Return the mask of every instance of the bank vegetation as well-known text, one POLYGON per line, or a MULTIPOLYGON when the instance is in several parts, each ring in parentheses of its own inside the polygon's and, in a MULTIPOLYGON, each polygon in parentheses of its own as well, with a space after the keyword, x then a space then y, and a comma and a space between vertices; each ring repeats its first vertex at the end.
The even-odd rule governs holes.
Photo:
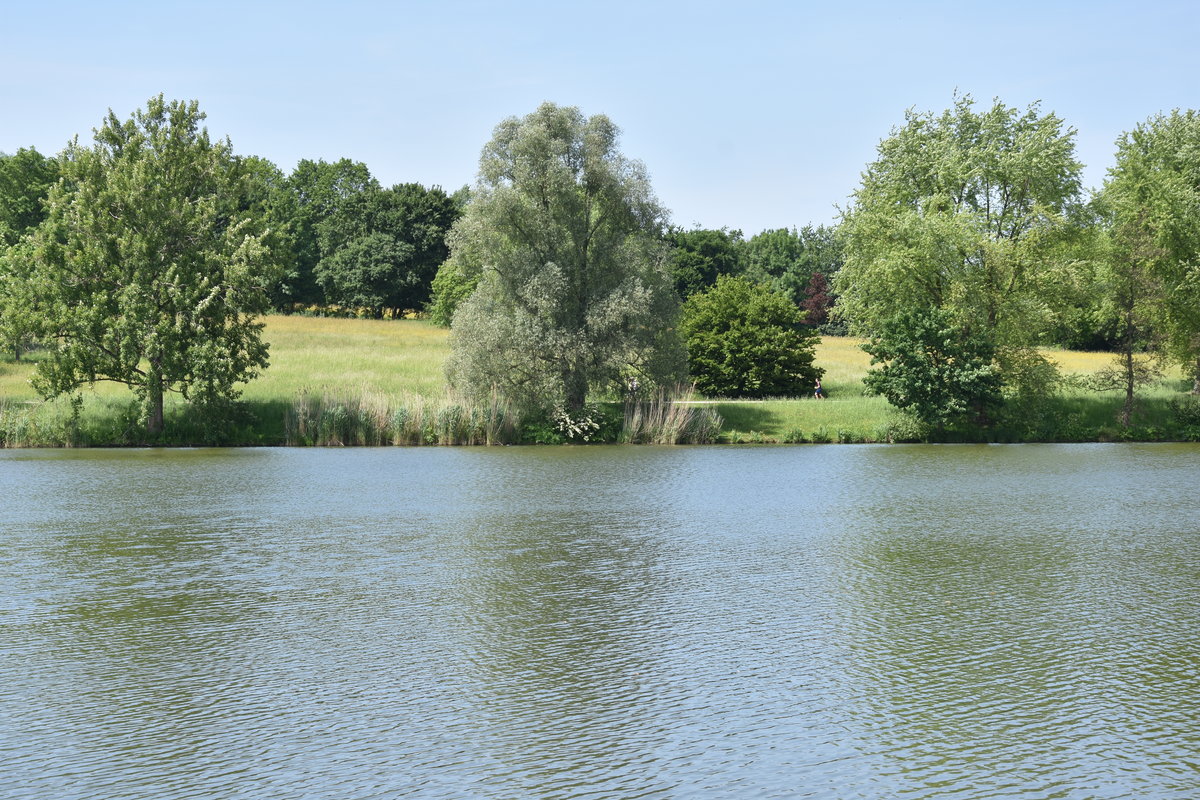
POLYGON ((73 137, 55 158, 27 149, 0 157, 0 439, 5 446, 177 444, 329 445, 578 443, 1196 440, 1200 411, 1200 115, 1185 109, 1156 114, 1122 134, 1103 187, 1082 187, 1073 127, 1036 104, 1020 109, 957 95, 941 113, 911 111, 885 136, 835 225, 769 230, 747 237, 739 230, 674 227, 651 186, 646 167, 620 150, 620 131, 608 117, 550 103, 499 124, 481 152, 477 183, 452 192, 411 183, 385 187, 359 161, 300 161, 291 173, 208 136, 198 104, 157 97, 124 119, 109 111, 88 145, 73 137))

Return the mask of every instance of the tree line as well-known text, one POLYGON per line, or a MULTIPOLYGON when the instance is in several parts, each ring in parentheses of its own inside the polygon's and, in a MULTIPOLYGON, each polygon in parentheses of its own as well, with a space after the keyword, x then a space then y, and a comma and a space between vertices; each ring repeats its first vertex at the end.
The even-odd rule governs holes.
MULTIPOLYGON (((252 216, 267 231, 273 259, 285 266, 269 287, 270 304, 278 311, 349 309, 373 317, 394 316, 406 310, 423 308, 428 301, 433 275, 447 255, 446 234, 460 213, 468 193, 465 189, 449 195, 440 187, 409 183, 384 188, 363 163, 345 159, 334 162, 301 160, 289 176, 265 158, 227 153, 223 156, 238 173, 234 204, 238 212, 252 216)), ((59 158, 46 157, 33 148, 23 148, 13 155, 0 154, 0 238, 5 246, 13 246, 47 219, 50 188, 70 169, 62 160, 74 160, 81 151, 74 145, 59 158)))
POLYGON ((1021 111, 997 101, 982 110, 966 95, 941 114, 908 112, 905 123, 883 140, 839 226, 846 261, 835 282, 840 314, 853 332, 871 338, 867 348, 880 368, 868 377, 868 388, 935 424, 988 423, 1005 404, 1024 409, 1057 389, 1062 379, 1036 346, 1050 344, 1117 352, 1115 365, 1092 379, 1093 388, 1122 390, 1121 423, 1130 425, 1136 389, 1170 365, 1181 366, 1200 392, 1200 117, 1192 110, 1155 115, 1118 138, 1115 163, 1099 191, 1085 192, 1074 150, 1075 131, 1036 103, 1021 111))
POLYGON ((1156 115, 1118 138, 1115 165, 1099 191, 1084 191, 1072 128, 1036 103, 1020 110, 996 100, 982 109, 967 95, 940 114, 912 111, 881 143, 836 228, 769 231, 745 241, 739 231, 667 228, 642 169, 619 154, 610 120, 547 104, 531 115, 504 121, 484 153, 476 196, 452 236, 451 257, 440 272, 434 298, 452 298, 455 352, 450 374, 459 385, 553 399, 578 412, 588 391, 619 392, 621 385, 668 382, 687 373, 710 396, 796 395, 822 371, 812 364, 813 324, 831 324, 863 337, 872 361, 865 388, 931 426, 1033 425, 1066 381, 1041 348, 1050 345, 1115 351, 1114 365, 1089 379, 1090 388, 1123 392, 1120 423, 1131 425, 1136 389, 1172 365, 1182 367, 1200 393, 1200 116, 1189 110, 1156 115), (604 227, 624 219, 620 234, 604 227))
POLYGON ((452 193, 412 183, 383 188, 362 162, 303 160, 287 175, 266 159, 235 154, 229 141, 210 141, 198 105, 158 97, 124 121, 110 111, 88 147, 74 140, 54 159, 25 148, 0 160, 0 344, 15 357, 35 341, 47 349, 34 377, 40 392, 51 397, 101 379, 126 383, 140 396, 149 432, 161 431, 163 392, 177 390, 199 408, 218 409, 268 363, 259 317, 267 311, 353 309, 379 318, 417 309, 452 329, 448 379, 467 395, 496 394, 567 417, 584 414, 590 397, 625 395, 690 379, 711 396, 756 396, 804 394, 821 372, 812 362, 817 331, 864 335, 875 365, 866 387, 932 425, 987 424, 1004 409, 1055 392, 1061 379, 1036 347, 1049 344, 1115 351, 1120 358, 1095 384, 1127 392, 1122 421, 1129 423, 1135 389, 1168 362, 1185 365, 1200 387, 1200 125, 1191 111, 1154 116, 1119 139, 1116 164, 1100 191, 1083 190, 1071 127, 1036 104, 1022 110, 960 97, 942 114, 912 112, 883 141, 837 225, 771 230, 746 238, 739 230, 671 227, 641 164, 620 153, 618 128, 606 117, 552 104, 502 122, 483 151, 477 183, 452 193))

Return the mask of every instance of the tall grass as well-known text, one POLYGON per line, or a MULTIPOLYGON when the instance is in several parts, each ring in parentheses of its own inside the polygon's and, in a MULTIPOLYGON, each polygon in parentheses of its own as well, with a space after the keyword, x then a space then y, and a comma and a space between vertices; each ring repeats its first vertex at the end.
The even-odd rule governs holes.
POLYGON ((29 401, 16 401, 0 398, 0 447, 72 447, 81 443, 78 414, 64 414, 59 408, 49 409, 40 404, 34 404, 29 401))
POLYGON ((659 390, 647 398, 626 401, 624 411, 624 419, 619 441, 632 443, 655 444, 702 444, 715 442, 720 434, 723 422, 719 413, 711 406, 695 404, 694 389, 689 387, 673 391, 659 390))
POLYGON ((246 386, 244 396, 246 400, 283 399, 290 401, 303 393, 338 393, 351 386, 396 397, 414 395, 438 399, 445 394, 444 362, 449 353, 448 330, 417 320, 378 320, 272 316, 266 318, 265 339, 270 345, 270 367, 259 377, 246 386))
POLYGON ((517 443, 520 439, 522 415, 517 409, 494 396, 483 405, 469 403, 451 396, 435 399, 412 394, 397 398, 369 391, 356 394, 303 394, 295 400, 285 422, 285 442, 290 445, 331 446, 427 445, 492 445, 517 443))
MULTIPOLYGON (((326 446, 435 445, 493 445, 521 443, 529 438, 525 423, 539 420, 495 396, 482 405, 449 395, 437 399, 416 395, 393 397, 370 391, 355 393, 305 393, 295 400, 285 422, 285 443, 291 445, 326 446)), ((623 426, 616 440, 634 443, 671 444, 709 443, 717 440, 723 422, 713 407, 690 405, 691 393, 658 392, 650 397, 625 403, 623 426)))

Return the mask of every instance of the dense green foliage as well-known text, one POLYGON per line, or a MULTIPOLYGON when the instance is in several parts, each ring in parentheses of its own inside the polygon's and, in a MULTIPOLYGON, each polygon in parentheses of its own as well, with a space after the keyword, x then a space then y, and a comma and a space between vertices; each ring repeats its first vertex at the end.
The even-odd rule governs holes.
POLYGON ((623 157, 617 148, 618 129, 608 118, 546 103, 529 116, 502 121, 482 154, 477 188, 452 237, 453 258, 463 274, 479 276, 479 285, 455 313, 448 376, 454 385, 478 397, 494 392, 517 404, 563 405, 568 411, 581 410, 589 393, 619 387, 634 378, 647 385, 682 378, 682 348, 673 324, 678 312, 661 241, 662 214, 641 164, 623 157))
POLYGON ((466 191, 449 196, 441 188, 409 183, 383 189, 364 163, 342 159, 336 162, 302 160, 284 183, 284 190, 270 207, 278 222, 273 228, 286 230, 292 266, 272 295, 276 307, 335 307, 376 317, 421 309, 429 302, 435 274, 449 253, 446 236, 466 201, 466 191))
POLYGON ((724 229, 717 230, 696 228, 689 230, 674 227, 667 232, 665 239, 672 245, 671 264, 671 275, 677 293, 683 300, 712 286, 720 276, 740 274, 743 270, 742 251, 743 243, 741 231, 724 229))
POLYGON ((51 187, 58 179, 58 165, 56 160, 42 155, 35 148, 21 148, 15 154, 7 155, 0 153, 0 249, 14 244, 24 235, 36 227, 46 217, 43 203, 51 187))
POLYGON ((296 234, 297 196, 292 190, 287 176, 272 162, 262 157, 234 155, 233 159, 239 196, 235 206, 236 213, 254 218, 263 235, 263 243, 272 254, 272 260, 282 268, 269 293, 274 307, 286 302, 290 290, 289 273, 296 261, 296 234))
POLYGON ((25 262, 28 257, 27 248, 15 249, 20 240, 39 225, 45 217, 44 202, 50 188, 58 179, 59 167, 56 160, 45 157, 32 148, 23 148, 13 155, 0 154, 0 349, 19 359, 23 351, 33 344, 33 334, 39 314, 37 300, 22 284, 22 276, 29 266, 25 262))
POLYGON ((332 163, 302 159, 289 177, 287 182, 294 199, 294 210, 291 222, 295 243, 295 260, 279 292, 278 300, 306 304, 324 304, 324 299, 316 278, 316 268, 322 257, 320 227, 325 221, 337 216, 340 209, 352 199, 370 190, 379 190, 379 185, 365 164, 345 159, 332 163))
POLYGON ((750 238, 745 245, 745 275, 753 281, 767 284, 787 295, 795 304, 801 305, 809 295, 808 291, 815 275, 820 274, 825 281, 832 280, 842 266, 842 247, 837 237, 836 228, 806 225, 801 229, 780 229, 764 231, 750 238))
POLYGON ((1200 391, 1200 113, 1176 111, 1153 117, 1118 139, 1116 161, 1102 194, 1103 205, 1108 212, 1113 245, 1109 270, 1120 277, 1108 295, 1121 311, 1127 327, 1135 327, 1134 317, 1158 337, 1152 342, 1163 355, 1185 366, 1193 377, 1195 391, 1200 391))
POLYGON ((868 372, 864 379, 867 392, 884 396, 892 406, 910 412, 921 422, 942 428, 959 426, 968 421, 986 426, 991 414, 1001 403, 1001 377, 994 362, 995 348, 982 332, 967 330, 957 326, 951 313, 942 309, 929 308, 902 312, 880 324, 876 337, 862 348, 872 355, 871 363, 883 365, 868 372))
POLYGON ((454 259, 447 259, 438 269, 432 284, 432 295, 427 308, 430 321, 440 326, 450 327, 456 310, 474 291, 478 283, 479 275, 478 271, 470 271, 464 274, 454 259))
POLYGON ((101 380, 129 385, 140 400, 148 434, 163 430, 163 393, 173 389, 209 408, 237 396, 236 384, 253 378, 268 362, 257 316, 268 309, 266 292, 277 273, 258 217, 239 211, 245 178, 227 142, 209 140, 197 103, 165 102, 160 95, 125 122, 109 112, 90 149, 71 142, 60 161, 64 179, 51 190, 47 204, 48 217, 20 250, 28 261, 27 291, 40 302, 39 332, 49 348, 47 358, 39 363, 34 384, 49 398, 101 380))
MULTIPOLYGON (((1083 221, 1079 163, 1074 159, 1074 133, 1054 114, 1042 114, 1035 103, 1023 112, 996 102, 989 109, 977 112, 970 97, 961 97, 940 116, 908 112, 905 124, 879 145, 879 158, 870 165, 839 230, 845 245, 845 263, 834 284, 839 294, 837 313, 855 332, 868 336, 895 335, 895 320, 936 310, 966 335, 978 334, 992 346, 1003 378, 1016 396, 1044 388, 1048 366, 1033 347, 1053 325, 1063 288, 1077 280, 1079 268, 1079 229, 1083 221)), ((887 348, 889 343, 877 339, 877 347, 887 348)))
MULTIPOLYGON (((430 299, 426 307, 431 322, 442 327, 450 327, 457 307, 470 296, 478 284, 479 271, 477 267, 461 269, 454 258, 448 258, 438 267, 432 283, 430 299)), ((472 191, 467 187, 463 187, 451 196, 457 212, 456 217, 461 216, 469 203, 472 191)), ((459 248, 459 261, 463 258, 465 248, 459 248)), ((447 246, 449 246, 449 234, 447 234, 447 246)))
POLYGON ((684 305, 681 328, 688 350, 689 371, 699 390, 709 396, 760 398, 764 397, 801 395, 809 391, 823 371, 813 365, 816 336, 803 323, 803 313, 782 293, 739 277, 719 276, 714 287, 689 298, 684 305))
POLYGON ((1036 104, 1021 112, 997 102, 989 109, 977 112, 970 97, 961 97, 941 116, 908 112, 905 124, 879 145, 879 158, 869 166, 840 229, 845 245, 845 263, 836 280, 840 314, 858 334, 871 336, 898 313, 911 309, 944 308, 963 326, 982 326, 1000 350, 1030 346, 1053 317, 1054 286, 1075 262, 1070 248, 1074 214, 1081 202, 1080 165, 1074 158, 1074 134, 1055 114, 1041 114, 1036 104))
POLYGON ((318 225, 321 258, 313 272, 327 303, 369 309, 376 318, 389 310, 393 316, 404 310, 421 308, 428 302, 435 274, 449 254, 445 236, 459 214, 456 204, 439 188, 429 189, 411 182, 385 190, 371 187, 349 197, 318 225))

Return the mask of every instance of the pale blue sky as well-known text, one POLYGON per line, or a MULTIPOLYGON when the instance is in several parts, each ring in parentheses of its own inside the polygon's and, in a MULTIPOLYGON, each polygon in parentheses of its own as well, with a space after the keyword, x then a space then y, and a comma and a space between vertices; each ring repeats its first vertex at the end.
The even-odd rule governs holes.
POLYGON ((1092 187, 1103 181, 1117 135, 1159 111, 1200 106, 1200 6, 1188 2, 824 3, 593 2, 287 3, 218 2, 166 4, 116 1, 104 3, 9 4, 0 17, 0 152, 32 145, 56 153, 74 133, 87 141, 109 107, 124 118, 153 94, 200 101, 212 132, 231 137, 236 152, 267 157, 289 172, 299 158, 361 159, 384 184, 413 181, 455 188, 474 179, 479 151, 501 118, 529 113, 544 99, 610 116, 623 130, 622 150, 646 163, 657 193, 677 224, 741 228, 746 232, 834 219, 878 145, 909 108, 938 111, 950 105, 955 88, 985 103, 996 97, 1020 108, 1037 99, 1078 130, 1077 151, 1092 187))

